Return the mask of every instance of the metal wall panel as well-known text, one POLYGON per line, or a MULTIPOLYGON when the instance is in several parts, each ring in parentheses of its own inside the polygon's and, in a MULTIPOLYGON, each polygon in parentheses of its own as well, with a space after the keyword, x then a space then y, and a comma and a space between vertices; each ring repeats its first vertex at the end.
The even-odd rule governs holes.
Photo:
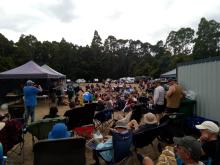
POLYGON ((209 119, 215 120, 219 122, 220 124, 220 62, 219 60, 217 61, 212 61, 208 62, 208 61, 201 63, 197 63, 186 65, 182 65, 178 66, 177 73, 178 77, 178 81, 185 89, 194 91, 197 95, 196 99, 197 103, 197 109, 196 111, 197 115, 205 117, 209 119))

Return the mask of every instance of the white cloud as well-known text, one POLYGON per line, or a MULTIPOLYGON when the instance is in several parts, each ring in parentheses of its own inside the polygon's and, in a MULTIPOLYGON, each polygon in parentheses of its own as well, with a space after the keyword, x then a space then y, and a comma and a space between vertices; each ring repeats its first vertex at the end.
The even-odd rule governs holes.
POLYGON ((160 40, 165 40, 171 30, 177 30, 182 27, 193 27, 195 31, 202 16, 208 19, 214 19, 219 22, 220 20, 220 10, 220 0, 145 0, 45 0, 1 0, 0 9, 0 33, 1 33, 10 40, 17 41, 21 34, 33 34, 39 40, 60 41, 63 36, 68 41, 80 45, 90 45, 93 36, 94 30, 98 31, 102 39, 106 39, 109 35, 113 35, 118 39, 129 39, 140 40, 143 42, 149 42, 153 44, 160 40))

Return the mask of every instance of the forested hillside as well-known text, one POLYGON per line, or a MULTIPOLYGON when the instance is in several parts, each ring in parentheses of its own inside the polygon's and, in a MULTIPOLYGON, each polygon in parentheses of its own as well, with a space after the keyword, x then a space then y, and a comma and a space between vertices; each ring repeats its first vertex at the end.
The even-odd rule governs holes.
POLYGON ((214 20, 209 20, 202 18, 198 26, 198 29, 193 29, 188 27, 184 27, 176 31, 171 31, 164 42, 161 40, 154 45, 150 43, 137 40, 127 39, 128 40, 118 39, 114 36, 110 36, 102 41, 101 37, 96 30, 91 44, 84 47, 68 42, 63 38, 60 42, 38 41, 36 37, 32 35, 21 35, 17 42, 9 41, 4 35, 0 33, 0 72, 10 69, 23 64, 29 60, 33 60, 40 65, 47 64, 51 67, 60 72, 67 75, 67 77, 72 79, 83 78, 87 80, 91 80, 94 78, 104 79, 105 78, 111 78, 115 79, 120 77, 129 76, 140 76, 145 75, 154 77, 158 77, 160 74, 176 67, 177 63, 196 59, 200 59, 220 55, 220 24, 214 20))

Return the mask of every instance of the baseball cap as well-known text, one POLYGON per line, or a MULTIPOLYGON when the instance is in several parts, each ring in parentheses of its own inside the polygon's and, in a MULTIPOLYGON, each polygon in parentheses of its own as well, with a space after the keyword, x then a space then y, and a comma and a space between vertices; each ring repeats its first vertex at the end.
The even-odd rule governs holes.
POLYGON ((219 132, 219 128, 218 125, 211 121, 205 121, 199 125, 196 125, 196 128, 200 130, 205 130, 205 129, 209 131, 214 133, 218 133, 219 132))
POLYGON ((201 155, 202 153, 201 144, 198 140, 191 136, 186 136, 182 137, 175 137, 173 138, 174 144, 176 144, 182 146, 187 149, 190 153, 193 159, 197 161, 200 160, 201 155))
POLYGON ((31 80, 27 80, 26 84, 29 85, 33 84, 35 83, 31 80))

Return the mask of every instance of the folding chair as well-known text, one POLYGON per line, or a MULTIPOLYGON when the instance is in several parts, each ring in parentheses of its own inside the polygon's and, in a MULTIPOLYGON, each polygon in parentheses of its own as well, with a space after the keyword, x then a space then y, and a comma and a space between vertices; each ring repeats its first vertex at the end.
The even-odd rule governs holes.
POLYGON ((95 110, 94 108, 90 108, 90 106, 85 106, 87 107, 79 107, 69 110, 65 112, 64 116, 68 118, 67 122, 67 126, 69 130, 73 130, 74 128, 83 126, 84 125, 88 125, 93 124, 93 119, 95 110))
POLYGON ((132 110, 132 114, 130 118, 130 120, 133 120, 134 119, 139 123, 143 115, 144 114, 148 112, 145 105, 143 104, 136 104, 133 108, 132 110))
POLYGON ((10 105, 8 108, 9 116, 10 114, 10 119, 21 118, 25 117, 24 116, 25 109, 23 104, 13 104, 15 105, 10 105))
POLYGON ((61 123, 66 123, 66 118, 64 117, 59 117, 57 118, 52 118, 44 119, 34 122, 27 126, 27 131, 32 134, 32 142, 34 146, 35 141, 36 137, 38 140, 46 139, 48 138, 48 134, 51 130, 53 126, 57 123, 63 122, 61 123))
POLYGON ((113 131, 112 132, 112 146, 107 147, 102 149, 97 149, 97 143, 86 143, 88 144, 87 146, 94 151, 96 155, 104 160, 106 164, 112 165, 118 163, 123 160, 124 160, 130 156, 132 155, 131 149, 132 145, 132 132, 131 130, 127 130, 129 131, 125 133, 120 133, 113 131), (112 151, 112 160, 109 161, 105 160, 103 156, 102 155, 103 152, 107 152, 105 151, 112 151))
POLYGON ((163 141, 170 144, 173 144, 173 136, 180 137, 184 136, 184 114, 180 113, 172 113, 174 114, 170 114, 166 115, 160 119, 160 123, 159 127, 160 127, 159 131, 159 135, 158 137, 160 141, 163 141))
POLYGON ((72 138, 68 138, 49 140, 41 140, 37 142, 34 146, 33 150, 34 154, 34 159, 33 164, 36 165, 71 165, 75 164, 80 165, 84 165, 86 164, 85 151, 85 144, 86 140, 83 138, 74 138, 70 137, 72 138))
POLYGON ((154 124, 150 126, 148 124, 145 128, 144 126, 134 131, 133 136, 133 143, 135 147, 136 148, 141 148, 146 146, 150 144, 152 145, 153 140, 158 137, 159 132, 157 124, 154 124))
POLYGON ((96 129, 100 128, 101 130, 105 130, 104 129, 109 127, 113 120, 113 110, 111 109, 106 109, 104 110, 103 110, 99 112, 96 113, 94 117, 94 121, 96 129))
POLYGON ((9 157, 13 156, 11 155, 13 154, 20 155, 22 154, 22 163, 24 160, 24 136, 23 131, 24 123, 24 119, 10 119, 12 120, 8 120, 5 122, 5 126, 0 132, 0 142, 2 143, 3 147, 3 153, 9 157), (19 151, 16 150, 19 148, 19 151), (23 151, 23 155, 22 152, 22 150, 23 151))

